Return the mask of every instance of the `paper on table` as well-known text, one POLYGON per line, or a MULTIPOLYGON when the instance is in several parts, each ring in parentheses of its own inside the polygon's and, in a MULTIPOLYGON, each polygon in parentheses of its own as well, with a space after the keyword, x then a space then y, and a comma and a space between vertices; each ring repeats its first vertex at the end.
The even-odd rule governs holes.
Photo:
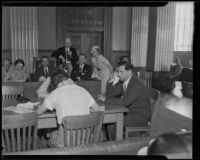
POLYGON ((15 110, 12 111, 19 114, 30 113, 35 111, 32 110, 19 107, 18 109, 17 106, 15 110))
POLYGON ((11 107, 7 107, 3 108, 3 110, 12 111, 16 109, 16 107, 14 106, 9 106, 11 107))
POLYGON ((21 103, 17 104, 16 108, 17 106, 17 108, 20 107, 30 109, 34 109, 32 108, 40 103, 41 102, 30 103, 32 102, 29 102, 25 103, 21 103))
POLYGON ((9 107, 3 108, 3 110, 10 111, 12 111, 19 114, 30 113, 35 111, 21 107, 17 107, 11 106, 9 107))

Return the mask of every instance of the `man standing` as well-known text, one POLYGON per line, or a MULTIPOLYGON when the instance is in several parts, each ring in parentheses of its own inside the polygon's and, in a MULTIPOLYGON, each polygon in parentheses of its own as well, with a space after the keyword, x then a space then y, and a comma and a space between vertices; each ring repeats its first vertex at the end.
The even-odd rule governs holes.
POLYGON ((39 82, 44 81, 45 81, 47 77, 48 77, 52 75, 56 72, 56 68, 52 66, 49 66, 49 60, 47 56, 42 56, 41 59, 42 66, 35 70, 34 77, 35 81, 41 81, 39 82))
POLYGON ((56 58, 56 60, 57 66, 58 66, 64 63, 71 63, 74 70, 75 67, 76 69, 77 64, 76 64, 78 60, 78 56, 76 50, 76 49, 71 47, 71 40, 70 38, 66 38, 65 41, 65 46, 60 48, 57 50, 53 52, 51 56, 56 58))
POLYGON ((73 74, 72 79, 75 80, 89 80, 91 79, 92 71, 92 66, 88 64, 86 64, 86 55, 84 54, 80 54, 79 59, 79 67, 76 68, 73 72, 73 74))
POLYGON ((150 102, 150 98, 148 95, 147 89, 144 84, 145 83, 141 82, 135 74, 133 65, 129 62, 120 62, 117 69, 118 71, 118 75, 121 81, 123 81, 123 86, 121 90, 121 94, 122 96, 118 98, 114 97, 106 97, 102 95, 99 95, 98 99, 105 102, 106 104, 121 105, 126 107, 130 110, 129 111, 126 116, 125 114, 124 121, 124 126, 142 126, 147 125, 147 124, 150 119, 150 108, 151 104, 150 102))

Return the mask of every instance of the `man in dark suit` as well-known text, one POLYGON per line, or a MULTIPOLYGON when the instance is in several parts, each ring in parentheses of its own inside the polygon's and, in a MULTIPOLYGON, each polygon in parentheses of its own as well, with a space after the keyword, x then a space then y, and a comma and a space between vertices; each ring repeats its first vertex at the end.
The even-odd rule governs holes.
POLYGON ((124 126, 142 126, 147 125, 147 124, 150 119, 150 108, 151 104, 150 102, 150 98, 148 95, 147 89, 143 82, 141 82, 135 74, 133 65, 129 62, 120 62, 118 65, 118 75, 121 81, 123 81, 123 86, 121 90, 121 97, 106 97, 102 95, 99 95, 98 98, 99 100, 103 101, 107 104, 120 105, 127 107, 129 111, 126 116, 125 114, 124 121, 124 126))
POLYGON ((62 64, 65 63, 71 63, 73 68, 77 68, 76 67, 77 64, 76 64, 78 60, 78 56, 76 50, 76 49, 71 47, 71 42, 70 38, 66 38, 65 41, 65 46, 60 48, 57 50, 53 52, 51 56, 56 58, 56 61, 57 67, 62 64))
POLYGON ((35 81, 45 81, 47 77, 51 76, 52 75, 56 72, 56 68, 52 66, 49 66, 49 60, 47 56, 42 56, 41 58, 41 62, 42 66, 35 70, 34 77, 35 81))
POLYGON ((78 67, 75 68, 72 73, 71 78, 74 80, 91 80, 92 70, 92 66, 88 64, 86 64, 86 55, 84 54, 80 54, 79 59, 79 63, 78 67))

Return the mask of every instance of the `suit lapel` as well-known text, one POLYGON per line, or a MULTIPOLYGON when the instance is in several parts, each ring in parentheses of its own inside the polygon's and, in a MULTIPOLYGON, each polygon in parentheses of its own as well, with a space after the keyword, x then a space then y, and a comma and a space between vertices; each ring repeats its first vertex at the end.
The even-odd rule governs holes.
POLYGON ((133 84, 134 80, 134 76, 132 75, 131 79, 130 79, 126 88, 126 89, 125 93, 123 89, 123 96, 125 96, 131 88, 131 87, 133 84))

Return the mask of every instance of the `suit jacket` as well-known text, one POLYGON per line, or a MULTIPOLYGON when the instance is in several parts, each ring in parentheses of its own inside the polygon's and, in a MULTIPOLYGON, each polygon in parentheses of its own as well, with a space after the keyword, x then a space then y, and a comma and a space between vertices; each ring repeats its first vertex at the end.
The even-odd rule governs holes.
POLYGON ((123 82, 120 81, 116 84, 114 86, 112 82, 107 84, 106 93, 106 97, 113 98, 120 98, 122 95, 123 86, 123 82))
POLYGON ((78 76, 79 78, 80 76, 80 80, 91 80, 92 70, 92 66, 88 64, 84 64, 82 71, 81 73, 80 67, 77 67, 74 69, 72 74, 71 77, 73 80, 79 80, 78 76))
POLYGON ((127 107, 129 109, 129 113, 128 111, 127 115, 131 112, 138 113, 136 114, 140 115, 148 120, 150 120, 151 115, 150 112, 151 114, 150 106, 151 108, 150 98, 146 87, 144 83, 139 80, 136 75, 133 74, 127 86, 125 93, 121 86, 121 94, 122 94, 121 98, 106 97, 105 102, 105 103, 109 104, 120 105, 127 107))
MULTIPOLYGON (((53 52, 51 56, 56 58, 56 62, 57 66, 62 63, 61 59, 58 57, 61 55, 66 59, 65 47, 62 47, 57 50, 53 52)), ((72 52, 72 57, 68 57, 72 64, 73 68, 75 68, 77 64, 76 63, 78 60, 79 59, 75 48, 70 47, 70 51, 72 52)))
POLYGON ((48 66, 48 74, 45 76, 44 69, 44 67, 42 66, 37 69, 36 70, 34 74, 34 80, 37 81, 38 81, 38 80, 40 76, 44 76, 45 77, 51 76, 56 72, 56 68, 52 66, 48 66))

